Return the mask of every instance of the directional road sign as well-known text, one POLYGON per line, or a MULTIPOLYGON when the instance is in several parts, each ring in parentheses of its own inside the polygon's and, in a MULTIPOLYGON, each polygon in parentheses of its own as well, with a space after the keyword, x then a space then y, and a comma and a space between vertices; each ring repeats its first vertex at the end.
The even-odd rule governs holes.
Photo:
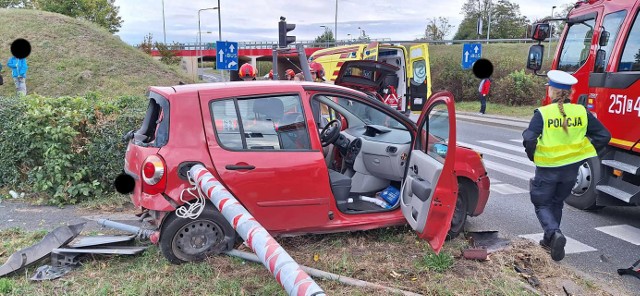
POLYGON ((463 44, 462 55, 461 64, 463 69, 470 69, 475 61, 476 61, 482 57, 482 44, 478 43, 463 44))
POLYGON ((238 42, 230 42, 216 41, 216 69, 221 70, 238 70, 238 42))

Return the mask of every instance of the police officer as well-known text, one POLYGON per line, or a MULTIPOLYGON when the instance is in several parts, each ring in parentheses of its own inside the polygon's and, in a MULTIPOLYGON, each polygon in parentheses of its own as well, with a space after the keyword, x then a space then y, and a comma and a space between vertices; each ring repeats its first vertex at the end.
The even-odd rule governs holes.
POLYGON ((564 259, 566 239, 560 230, 560 225, 564 200, 568 197, 575 183, 579 167, 589 158, 595 157, 604 150, 611 137, 609 132, 584 106, 570 103, 571 86, 577 82, 576 78, 566 72, 555 70, 550 70, 547 75, 549 80, 549 93, 552 103, 539 108, 535 111, 528 128, 523 132, 523 144, 528 157, 536 164, 535 176, 530 183, 530 196, 538 219, 545 233, 539 244, 550 250, 551 258, 556 261, 564 259))

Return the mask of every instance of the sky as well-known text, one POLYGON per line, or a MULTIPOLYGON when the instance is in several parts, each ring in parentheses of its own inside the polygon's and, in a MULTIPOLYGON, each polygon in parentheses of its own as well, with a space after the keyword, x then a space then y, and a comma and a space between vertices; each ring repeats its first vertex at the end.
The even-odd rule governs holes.
MULTIPOLYGON (((166 32, 166 42, 196 43, 198 36, 198 9, 217 7, 219 1, 221 6, 222 40, 242 42, 247 41, 276 41, 278 37, 278 21, 281 16, 286 17, 287 23, 296 24, 296 29, 289 34, 296 36, 298 41, 312 40, 323 33, 325 29, 320 26, 327 26, 333 31, 335 27, 336 1, 338 6, 337 23, 337 37, 340 41, 355 38, 363 31, 373 39, 388 38, 395 41, 413 40, 424 35, 427 19, 445 16, 454 27, 446 38, 451 40, 463 18, 460 10, 467 0, 326 0, 128 0, 116 0, 114 4, 120 7, 120 15, 124 21, 117 35, 125 42, 133 45, 141 43, 147 34, 151 33, 154 41, 163 41, 163 32, 166 32), (166 29, 163 31, 163 1, 166 29)), ((557 5, 556 12, 564 5, 576 1, 556 0, 541 0, 535 1, 511 0, 520 5, 521 14, 530 19, 539 19, 551 14, 552 6, 557 5)), ((200 14, 200 30, 203 42, 213 42, 218 40, 218 10, 202 10, 200 14)))

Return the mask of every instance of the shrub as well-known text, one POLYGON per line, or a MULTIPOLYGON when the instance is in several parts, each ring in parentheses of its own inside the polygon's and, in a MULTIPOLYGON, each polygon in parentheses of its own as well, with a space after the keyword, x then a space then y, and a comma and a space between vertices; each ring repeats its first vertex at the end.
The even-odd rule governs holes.
POLYGON ((71 204, 112 191, 111 182, 122 169, 124 154, 126 148, 120 139, 124 132, 138 126, 146 108, 146 100, 138 97, 122 97, 112 100, 101 99, 94 94, 90 94, 84 97, 69 97, 51 98, 36 96, 0 98, 0 116, 3 116, 2 133, 3 140, 0 144, 0 186, 17 186, 22 191, 30 191, 42 202, 56 205, 71 204))
POLYGON ((523 70, 519 70, 510 73, 506 76, 501 78, 494 82, 491 93, 490 98, 494 102, 512 106, 531 105, 539 105, 540 99, 544 97, 545 93, 544 85, 545 81, 543 78, 527 73, 523 70))

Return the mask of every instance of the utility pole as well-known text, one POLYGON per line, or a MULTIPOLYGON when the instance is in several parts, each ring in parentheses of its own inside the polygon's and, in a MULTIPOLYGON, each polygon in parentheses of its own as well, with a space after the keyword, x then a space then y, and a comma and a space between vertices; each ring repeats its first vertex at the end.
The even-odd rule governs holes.
POLYGON ((338 0, 336 0, 335 15, 334 32, 334 39, 336 44, 334 45, 337 46, 338 34, 337 27, 338 9, 338 0))
POLYGON ((162 0, 162 9, 163 27, 163 41, 165 45, 167 44, 166 41, 166 32, 165 15, 164 0, 162 0))
POLYGON ((488 22, 487 27, 488 25, 487 31, 487 35, 486 40, 487 38, 487 45, 489 42, 490 35, 491 17, 491 0, 489 0, 488 3, 488 8, 487 12, 488 16, 488 22))

